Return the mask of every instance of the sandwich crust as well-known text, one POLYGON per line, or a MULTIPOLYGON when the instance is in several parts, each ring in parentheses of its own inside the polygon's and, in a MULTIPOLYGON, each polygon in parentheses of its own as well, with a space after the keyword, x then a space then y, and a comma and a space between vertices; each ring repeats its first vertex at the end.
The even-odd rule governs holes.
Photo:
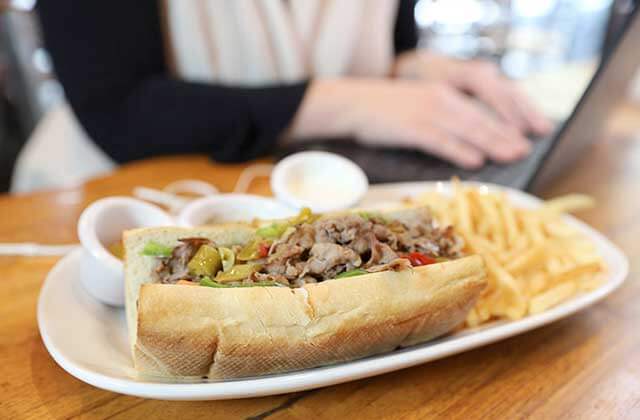
POLYGON ((125 308, 130 344, 132 352, 137 336, 137 303, 141 285, 152 281, 151 275, 155 262, 154 258, 145 257, 141 254, 146 244, 151 240, 166 245, 175 246, 179 244, 179 239, 187 237, 205 237, 215 242, 220 246, 244 245, 252 239, 255 229, 245 224, 226 224, 194 228, 169 227, 143 228, 125 231, 123 235, 125 254, 125 308))
MULTIPOLYGON (((351 360, 426 341, 446 333, 461 323, 486 285, 484 263, 480 256, 472 256, 398 272, 388 271, 306 285, 296 289, 281 287, 218 288, 148 283, 131 280, 135 273, 139 279, 144 267, 127 266, 127 306, 135 367, 140 374, 169 377, 206 377, 218 379, 254 376, 308 368, 351 360)), ((209 230, 206 237, 216 236, 217 241, 242 242, 249 239, 251 228, 209 230)), ((181 233, 170 228, 174 240, 181 233)), ((130 237, 127 249, 136 249, 130 237)), ((198 236, 198 230, 189 230, 190 236, 198 236)), ((167 230, 161 235, 167 243, 167 230)), ((146 231, 141 237, 151 239, 146 231)))

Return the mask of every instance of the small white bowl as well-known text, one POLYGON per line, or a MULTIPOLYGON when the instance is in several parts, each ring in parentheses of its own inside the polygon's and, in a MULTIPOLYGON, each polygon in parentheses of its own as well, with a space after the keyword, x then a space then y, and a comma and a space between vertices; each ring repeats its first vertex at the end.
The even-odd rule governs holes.
POLYGON ((270 198, 245 194, 221 194, 197 199, 186 205, 178 215, 177 224, 184 227, 194 227, 208 224, 243 221, 250 221, 256 218, 263 219, 277 219, 290 217, 296 215, 296 210, 270 198))
POLYGON ((129 197, 110 197, 95 201, 84 210, 80 217, 78 224, 78 236, 83 248, 83 256, 81 260, 81 280, 86 290, 99 301, 114 306, 124 306, 124 269, 123 262, 112 254, 108 249, 109 245, 121 240, 122 232, 131 228, 158 226, 167 226, 176 224, 171 216, 158 207, 129 197))
POLYGON ((271 178, 271 188, 278 199, 296 208, 308 207, 315 212, 325 212, 346 209, 358 203, 366 193, 368 189, 368 180, 362 169, 349 159, 332 153, 315 151, 297 153, 289 156, 279 162, 274 169, 271 178))

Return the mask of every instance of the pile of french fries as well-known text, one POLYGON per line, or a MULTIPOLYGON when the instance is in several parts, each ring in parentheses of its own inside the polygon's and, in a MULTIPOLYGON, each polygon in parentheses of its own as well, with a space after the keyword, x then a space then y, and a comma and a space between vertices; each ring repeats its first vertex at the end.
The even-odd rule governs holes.
POLYGON ((488 285, 476 305, 470 312, 466 321, 467 326, 472 327, 497 319, 519 319, 529 314, 536 314, 567 300, 581 292, 596 289, 604 280, 604 264, 594 245, 576 229, 562 220, 563 213, 589 208, 594 205, 593 199, 584 195, 568 195, 545 202, 540 208, 533 210, 514 207, 504 193, 489 192, 487 188, 465 186, 454 180, 454 195, 430 191, 409 200, 410 205, 429 205, 438 220, 445 224, 452 224, 464 239, 467 252, 482 255, 486 263, 488 275, 488 285))

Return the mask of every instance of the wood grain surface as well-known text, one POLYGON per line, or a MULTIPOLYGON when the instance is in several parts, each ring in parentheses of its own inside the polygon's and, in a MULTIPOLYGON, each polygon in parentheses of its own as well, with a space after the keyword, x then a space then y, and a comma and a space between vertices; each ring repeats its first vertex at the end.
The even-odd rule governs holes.
MULTIPOLYGON (((106 392, 85 384, 66 373, 49 356, 39 336, 36 320, 36 306, 39 288, 57 258, 0 257, 1 286, 0 319, 0 419, 115 418, 119 419, 204 418, 208 419, 246 417, 277 419, 342 418, 588 418, 640 418, 640 111, 626 105, 611 118, 608 134, 585 155, 574 169, 551 187, 538 192, 543 198, 574 191, 592 194, 600 202, 597 208, 579 215, 587 222, 604 233, 624 250, 631 260, 631 274, 624 286, 604 301, 572 317, 504 341, 442 360, 372 378, 306 392, 255 399, 203 402, 171 402, 148 400, 106 392)), ((176 179, 197 178, 212 182, 225 191, 231 190, 244 165, 216 165, 201 157, 174 157, 129 164, 111 175, 75 188, 17 196, 0 196, 0 242, 36 241, 44 243, 72 243, 76 241, 75 224, 82 209, 94 199, 111 195, 129 195, 135 185, 161 187, 176 179)), ((262 179, 252 186, 252 192, 269 195, 268 180, 262 179)))

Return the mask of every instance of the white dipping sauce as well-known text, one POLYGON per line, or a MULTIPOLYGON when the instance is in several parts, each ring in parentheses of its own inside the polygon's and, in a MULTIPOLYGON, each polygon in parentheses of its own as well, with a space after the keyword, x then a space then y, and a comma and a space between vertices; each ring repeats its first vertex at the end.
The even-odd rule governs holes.
POLYGON ((368 182, 362 170, 354 163, 345 158, 334 154, 323 152, 302 152, 288 157, 280 162, 276 167, 272 176, 272 188, 277 198, 296 207, 309 207, 314 211, 319 212, 337 210, 347 208, 357 203, 367 191, 368 182))

